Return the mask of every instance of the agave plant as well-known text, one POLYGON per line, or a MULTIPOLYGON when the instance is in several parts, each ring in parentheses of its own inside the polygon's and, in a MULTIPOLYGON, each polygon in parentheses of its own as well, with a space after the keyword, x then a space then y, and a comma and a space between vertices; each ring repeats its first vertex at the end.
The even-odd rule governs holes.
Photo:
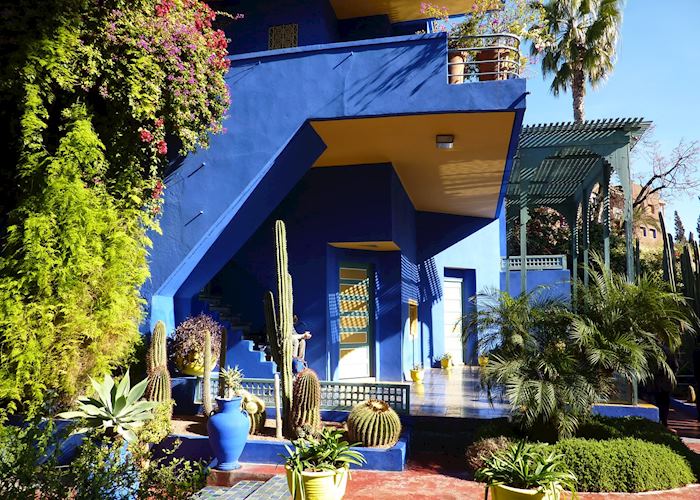
POLYGON ((58 418, 80 419, 85 426, 76 432, 83 432, 100 429, 107 434, 116 434, 130 442, 136 440, 135 431, 153 417, 153 411, 160 403, 140 400, 145 392, 148 381, 147 378, 132 388, 128 371, 121 379, 116 381, 107 373, 102 383, 90 379, 95 392, 95 397, 86 397, 78 399, 78 410, 59 413, 58 418))
POLYGON ((527 489, 534 489, 543 493, 550 493, 552 498, 559 498, 559 489, 568 489, 576 498, 576 476, 564 467, 561 455, 557 455, 553 453, 545 454, 535 445, 524 442, 519 442, 501 451, 495 453, 485 460, 484 466, 476 471, 475 477, 478 481, 486 483, 490 486, 502 484, 516 488, 527 489))

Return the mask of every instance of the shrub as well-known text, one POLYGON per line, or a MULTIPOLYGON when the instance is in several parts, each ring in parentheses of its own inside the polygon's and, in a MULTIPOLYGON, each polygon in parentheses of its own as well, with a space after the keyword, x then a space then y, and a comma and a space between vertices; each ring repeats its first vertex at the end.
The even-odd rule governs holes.
POLYGON ((201 365, 204 361, 203 357, 205 337, 205 331, 209 331, 211 335, 211 355, 212 359, 218 359, 220 355, 221 341, 221 337, 223 330, 223 326, 209 315, 203 313, 196 316, 188 318, 184 321, 176 328, 172 342, 171 357, 177 362, 178 358, 185 361, 194 362, 201 365))
POLYGON ((681 456, 673 451, 669 447, 632 438, 613 439, 600 441, 577 438, 563 439, 554 445, 546 446, 549 450, 562 455, 564 464, 577 478, 577 487, 579 491, 603 492, 636 492, 671 489, 694 482, 695 477, 687 461, 681 456))
POLYGON ((474 472, 484 466, 485 461, 496 453, 509 447, 511 443, 509 439, 503 436, 481 439, 468 446, 466 453, 466 461, 468 470, 474 472))
POLYGON ((607 439, 623 437, 630 437, 651 443, 664 445, 683 457, 689 463, 697 481, 700 481, 700 456, 688 448, 678 436, 673 434, 663 425, 641 417, 613 418, 596 416, 588 420, 582 427, 577 435, 581 437, 600 439, 607 439))

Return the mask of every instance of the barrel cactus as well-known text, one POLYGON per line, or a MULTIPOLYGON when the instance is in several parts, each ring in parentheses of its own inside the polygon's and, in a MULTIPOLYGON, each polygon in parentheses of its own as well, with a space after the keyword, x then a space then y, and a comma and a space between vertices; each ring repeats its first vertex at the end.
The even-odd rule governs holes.
POLYGON ((169 403, 171 399, 171 381, 167 366, 166 335, 165 325, 162 321, 158 321, 153 331, 147 357, 148 385, 147 384, 146 395, 148 400, 169 403))
POLYGON ((249 433, 252 434, 260 434, 265 426, 266 416, 266 407, 264 401, 257 396, 243 389, 238 393, 242 398, 242 408, 247 412, 250 424, 249 433))
POLYGON ((313 370, 306 368, 299 373, 294 381, 293 387, 292 410, 292 426, 298 436, 297 429, 308 429, 315 430, 320 429, 321 423, 320 411, 321 397, 321 391, 319 379, 313 370))
POLYGON ((401 431, 401 423, 398 415, 385 401, 371 399, 355 405, 347 419, 348 437, 351 442, 358 442, 367 447, 391 447, 398 441, 401 431))

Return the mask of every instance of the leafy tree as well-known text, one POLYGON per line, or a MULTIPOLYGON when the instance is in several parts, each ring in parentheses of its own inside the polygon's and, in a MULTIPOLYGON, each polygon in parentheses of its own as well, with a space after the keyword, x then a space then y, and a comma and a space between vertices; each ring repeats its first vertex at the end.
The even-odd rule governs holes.
POLYGON ((170 145, 178 144, 182 154, 208 144, 209 133, 221 131, 221 120, 229 102, 224 76, 228 66, 224 33, 212 29, 213 11, 199 0, 39 0, 19 0, 4 6, 0 47, 0 130, 6 139, 0 147, 6 164, 0 186, 2 232, 0 239, 0 407, 32 413, 46 403, 66 403, 84 390, 89 376, 105 373, 127 360, 140 338, 138 328, 144 312, 139 290, 148 276, 148 230, 157 230, 164 186, 161 179, 170 145))
POLYGON ((677 211, 674 211, 674 218, 675 238, 677 243, 684 243, 686 240, 685 233, 685 229, 682 220, 679 215, 677 211))
MULTIPOLYGON (((528 255, 553 255, 569 253, 570 245, 570 230, 565 218, 558 211, 545 207, 538 207, 531 210, 527 228, 528 255)), ((513 222, 509 240, 509 255, 520 255, 520 246, 519 216, 513 222)))
MULTIPOLYGON (((544 75, 554 74, 551 86, 552 94, 557 95, 562 91, 572 90, 574 121, 584 122, 586 85, 596 86, 606 79, 613 70, 620 26, 622 21, 621 0, 549 0, 544 6, 544 22, 555 42, 545 45, 541 66, 544 75)), ((543 48, 532 46, 533 55, 543 48)))

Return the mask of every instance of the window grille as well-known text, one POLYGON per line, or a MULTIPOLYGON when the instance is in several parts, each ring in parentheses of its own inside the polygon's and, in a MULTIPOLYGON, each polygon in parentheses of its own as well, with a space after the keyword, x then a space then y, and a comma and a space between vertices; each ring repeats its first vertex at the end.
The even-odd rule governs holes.
POLYGON ((298 24, 285 24, 283 25, 278 25, 269 27, 268 34, 268 49, 271 50, 289 48, 298 46, 298 24))

